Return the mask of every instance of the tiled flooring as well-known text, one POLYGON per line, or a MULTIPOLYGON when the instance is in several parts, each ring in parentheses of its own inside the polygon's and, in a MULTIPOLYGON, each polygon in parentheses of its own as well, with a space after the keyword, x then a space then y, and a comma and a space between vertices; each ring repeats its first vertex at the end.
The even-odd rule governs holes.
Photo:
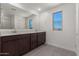
POLYGON ((35 49, 28 53, 22 56, 76 56, 76 53, 71 51, 70 51, 60 48, 54 46, 48 45, 44 44, 46 45, 43 45, 35 49))

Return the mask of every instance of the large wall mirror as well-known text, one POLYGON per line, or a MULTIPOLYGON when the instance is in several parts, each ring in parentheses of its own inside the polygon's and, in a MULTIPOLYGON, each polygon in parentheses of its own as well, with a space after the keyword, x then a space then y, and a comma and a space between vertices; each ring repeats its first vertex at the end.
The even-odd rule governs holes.
POLYGON ((3 4, 5 3, 1 3, 0 6, 1 6, 0 11, 1 11, 0 14, 1 19, 0 20, 0 29, 16 29, 17 30, 22 29, 20 30, 26 29, 24 30, 29 29, 39 29, 39 20, 38 22, 39 16, 38 18, 36 14, 31 12, 31 11, 25 9, 25 10, 18 7, 16 7, 10 4, 7 3, 3 4))
POLYGON ((0 13, 0 29, 14 29, 14 17, 13 10, 11 10, 11 7, 6 4, 1 3, 0 6, 1 7, 0 10, 1 10, 0 13))
MULTIPOLYGON (((22 9, 14 6, 10 4, 6 3, 0 3, 0 8, 1 6, 0 11, 0 29, 29 29, 27 19, 29 16, 30 15, 32 14, 30 13, 29 12, 22 9)), ((32 23, 31 19, 29 22, 30 22, 30 27, 31 25, 30 30, 32 28, 31 24, 32 26, 31 22, 32 23)))
POLYGON ((34 29, 38 26, 35 25, 36 21, 35 23, 36 17, 37 16, 33 14, 25 18, 25 21, 26 29, 34 29))

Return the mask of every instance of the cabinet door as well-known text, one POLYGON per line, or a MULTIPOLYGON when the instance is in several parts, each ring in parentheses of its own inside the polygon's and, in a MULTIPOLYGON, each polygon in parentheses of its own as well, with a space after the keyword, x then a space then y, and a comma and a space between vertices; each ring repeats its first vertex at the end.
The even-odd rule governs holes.
POLYGON ((2 53, 5 53, 2 55, 13 55, 11 56, 16 55, 21 55, 30 51, 30 34, 25 34, 27 35, 24 34, 22 35, 9 36, 0 38, 2 39, 2 48, 1 46, 2 50, 2 53))
POLYGON ((18 41, 17 46, 18 50, 17 48, 18 51, 18 55, 21 55, 30 51, 30 35, 28 34, 25 35, 24 33, 24 35, 20 35, 16 36, 18 37, 17 43, 18 41))
POLYGON ((1 36, 0 38, 0 57, 1 55, 1 36))
POLYGON ((41 32, 37 34, 38 40, 38 46, 39 46, 45 43, 46 37, 46 33, 45 32, 41 32))
POLYGON ((32 33, 31 36, 31 49, 33 49, 37 47, 37 34, 36 33, 32 33))
POLYGON ((16 47, 17 44, 16 39, 13 37, 3 37, 0 39, 4 40, 2 42, 2 53, 5 53, 2 55, 16 55, 17 49, 17 45, 16 47))

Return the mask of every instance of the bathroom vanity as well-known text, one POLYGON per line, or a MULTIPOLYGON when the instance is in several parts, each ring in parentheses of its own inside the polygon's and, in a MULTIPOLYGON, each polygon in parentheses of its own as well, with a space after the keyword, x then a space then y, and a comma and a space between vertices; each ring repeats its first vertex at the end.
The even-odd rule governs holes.
POLYGON ((37 32, 35 33, 23 33, 17 34, 5 35, 1 35, 0 40, 0 55, 3 56, 17 56, 22 55, 29 52, 34 49, 38 47, 39 47, 39 46, 44 44, 46 40, 46 33, 44 32, 37 32))

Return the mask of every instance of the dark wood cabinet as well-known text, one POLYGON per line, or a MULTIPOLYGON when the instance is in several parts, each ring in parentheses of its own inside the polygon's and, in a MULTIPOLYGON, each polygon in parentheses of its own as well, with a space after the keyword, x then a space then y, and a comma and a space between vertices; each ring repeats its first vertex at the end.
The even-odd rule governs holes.
POLYGON ((32 33, 31 36, 31 49, 33 49, 37 47, 37 33, 32 33))
POLYGON ((4 56, 9 55, 16 55, 17 49, 17 45, 16 47, 17 43, 15 36, 7 36, 5 37, 1 37, 2 41, 2 46, 1 44, 2 48, 2 55, 6 55, 4 56))
POLYGON ((30 51, 30 34, 25 34, 27 35, 24 34, 19 36, 18 37, 19 40, 17 40, 18 44, 17 42, 17 47, 18 55, 21 55, 30 51))
POLYGON ((46 33, 44 32, 39 32, 41 33, 37 33, 38 45, 39 46, 45 43, 46 39, 46 33))
POLYGON ((0 56, 1 54, 1 36, 0 38, 0 56))
POLYGON ((2 41, 2 49, 3 47, 2 51, 3 55, 20 55, 28 52, 29 50, 30 52, 30 34, 21 34, 23 35, 19 35, 9 36, 1 37, 2 41))
POLYGON ((45 32, 39 32, 41 33, 37 33, 25 34, 21 34, 17 35, 5 36, 0 37, 0 55, 5 56, 17 56, 22 55, 34 49, 43 44, 44 44, 46 39, 45 40, 46 34, 45 32), (2 53, 2 54, 1 55, 1 53, 2 53))

